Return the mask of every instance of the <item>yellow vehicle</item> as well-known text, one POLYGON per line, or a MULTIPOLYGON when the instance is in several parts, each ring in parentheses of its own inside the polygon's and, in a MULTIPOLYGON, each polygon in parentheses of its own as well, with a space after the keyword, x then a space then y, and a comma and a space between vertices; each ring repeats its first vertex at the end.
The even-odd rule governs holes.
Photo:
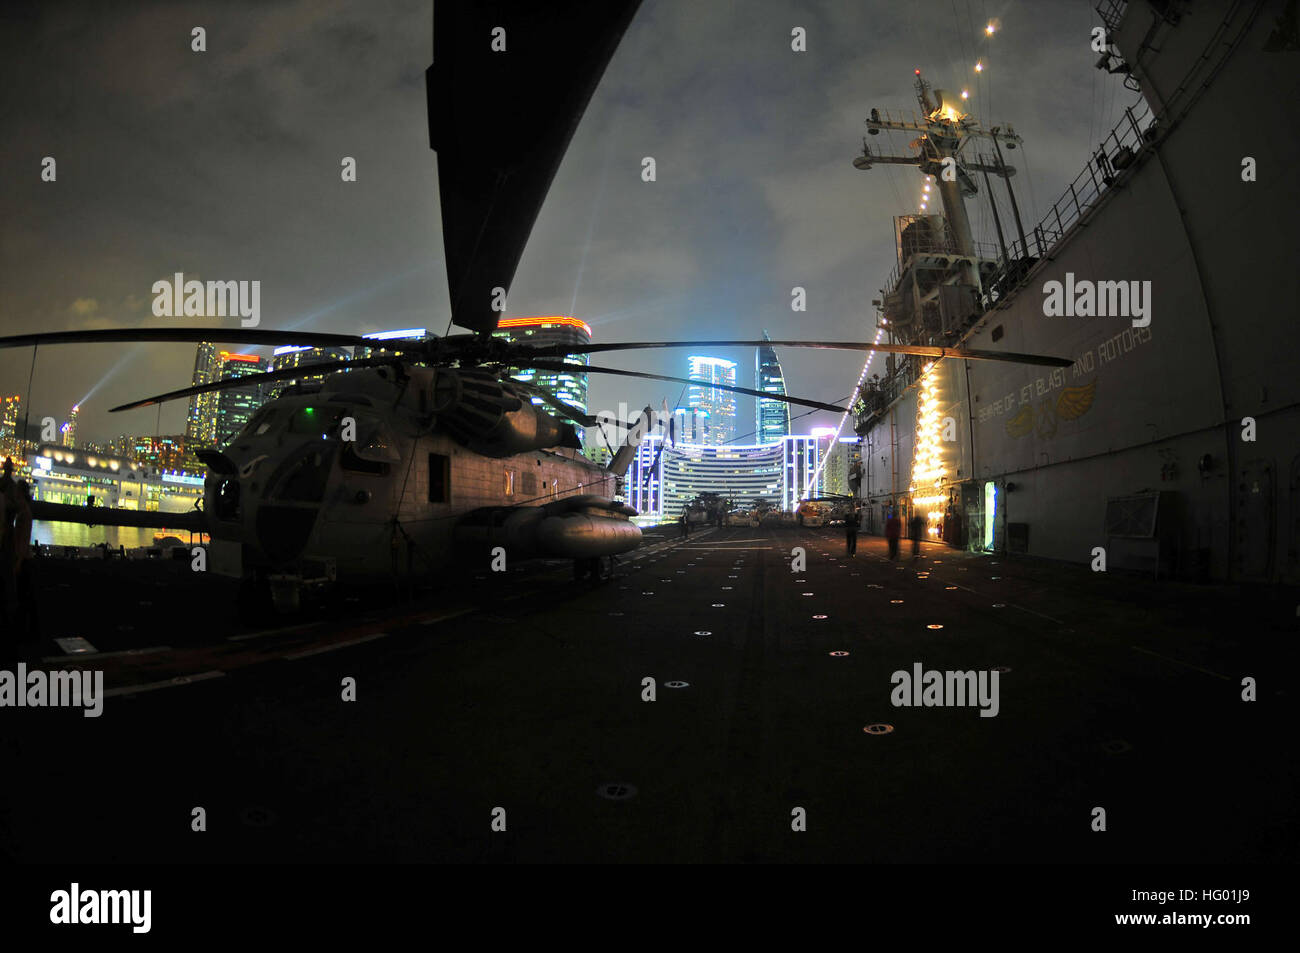
POLYGON ((799 526, 810 527, 820 527, 825 525, 829 522, 831 513, 831 504, 827 502, 818 500, 803 500, 796 509, 796 519, 799 526))

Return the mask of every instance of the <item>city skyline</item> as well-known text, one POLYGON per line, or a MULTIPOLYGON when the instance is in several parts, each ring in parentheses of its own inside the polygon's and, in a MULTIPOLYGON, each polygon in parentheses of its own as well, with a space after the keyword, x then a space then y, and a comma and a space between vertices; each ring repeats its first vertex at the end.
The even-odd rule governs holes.
MULTIPOLYGON (((11 332, 211 325, 213 343, 239 319, 154 317, 150 286, 178 271, 205 279, 261 279, 262 328, 364 333, 398 326, 446 332, 449 317, 434 154, 429 150, 424 83, 430 52, 430 6, 421 0, 388 0, 357 9, 298 10, 293 2, 215 9, 208 29, 224 38, 221 57, 196 55, 172 37, 188 33, 184 9, 124 19, 89 49, 78 38, 97 29, 95 16, 76 7, 51 6, 0 42, 31 94, 14 102, 2 158, 12 175, 0 202, 6 220, 28 222, 32 240, 5 248, 0 300, 11 332), (50 114, 59 114, 58 182, 39 181, 39 150, 50 114), (358 158, 357 182, 339 182, 339 156, 358 158), (286 36, 273 24, 292 11, 303 27, 286 36), (216 83, 201 64, 221 70, 216 83)), ((872 105, 907 107, 914 67, 946 85, 969 68, 954 51, 927 42, 932 18, 949 16, 943 3, 877 9, 756 0, 754 15, 739 24, 729 11, 679 1, 646 5, 629 29, 572 141, 509 291, 506 315, 580 314, 602 342, 759 337, 870 340, 872 299, 896 262, 885 215, 915 212, 916 171, 890 167, 864 175, 852 167, 872 105), (809 27, 809 53, 791 54, 788 33, 770 26, 790 20, 809 27), (650 153, 659 161, 656 182, 641 181, 641 159, 650 153), (805 312, 791 308, 796 285, 807 292, 805 312)), ((970 106, 985 121, 1011 120, 1027 141, 1017 177, 1027 221, 1042 218, 1035 204, 1059 194, 1093 147, 1094 131, 1109 127, 1132 98, 1109 89, 1076 37, 1092 18, 1090 9, 1063 17, 1060 3, 1043 3, 1009 17, 970 106), (1052 85, 1019 81, 1051 67, 1052 85)), ((0 390, 30 396, 32 421, 80 406, 83 438, 102 439, 122 431, 185 431, 186 401, 135 411, 109 418, 107 408, 189 383, 194 352, 183 345, 63 345, 28 349, 0 353, 0 390)), ((780 355, 796 395, 835 402, 848 397, 862 364, 861 354, 789 350, 780 355)), ((673 403, 675 385, 592 376, 587 400, 593 409, 673 403)), ((616 367, 680 376, 680 351, 619 353, 616 367)), ((808 425, 836 424, 832 414, 815 412, 808 425)), ((753 354, 719 350, 720 355, 748 363, 753 354)))

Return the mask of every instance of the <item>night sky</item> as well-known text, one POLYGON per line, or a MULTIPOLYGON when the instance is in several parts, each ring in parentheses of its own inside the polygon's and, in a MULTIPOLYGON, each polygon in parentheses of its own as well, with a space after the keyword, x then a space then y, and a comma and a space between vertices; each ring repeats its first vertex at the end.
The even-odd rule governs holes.
MULTIPOLYGON (((0 333, 223 322, 153 317, 152 283, 181 270, 187 278, 262 281, 261 328, 359 332, 409 327, 445 330, 449 318, 434 155, 428 146, 423 74, 432 57, 429 1, 313 2, 45 4, 0 12, 0 333), (358 182, 340 182, 341 157, 357 158, 358 182), (40 181, 44 156, 57 159, 57 182, 40 181), (191 52, 191 30, 207 30, 207 52, 191 52)), ((824 2, 645 0, 604 76, 556 178, 511 288, 508 315, 571 313, 591 323, 596 341, 736 337, 867 339, 871 303, 894 263, 892 215, 916 212, 922 177, 912 168, 853 169, 869 109, 914 109, 913 69, 919 67, 937 88, 971 89, 971 109, 987 125, 1010 122, 1025 139, 1015 182, 1029 228, 1083 167, 1091 147, 1137 97, 1094 67, 1088 32, 1098 21, 1091 2, 824 2), (790 288, 807 288, 808 312, 791 312, 790 288), (808 52, 790 51, 793 26, 807 28, 808 52), (658 181, 641 182, 643 156, 656 157, 658 181)), ((78 400, 83 440, 155 431, 155 409, 108 416, 108 406, 188 384, 195 350, 191 345, 87 345, 42 349, 36 366, 31 415, 62 418, 78 400)), ((848 397, 862 366, 858 354, 780 351, 790 392, 832 402, 848 397)), ((590 410, 677 401, 679 385, 593 377, 590 410)), ((684 376, 687 350, 604 356, 606 364, 684 376)), ((26 394, 31 350, 0 351, 0 392, 26 394)), ((183 431, 184 400, 163 409, 161 432, 183 431)), ((721 355, 741 363, 739 383, 752 386, 753 351, 721 355)), ((838 421, 818 412, 795 420, 796 433, 838 421)), ((905 138, 880 135, 872 146, 907 153, 905 138)), ((740 435, 752 429, 752 401, 739 399, 740 435)), ((982 199, 968 204, 976 227, 992 225, 982 199)), ((510 149, 511 129, 501 128, 501 149, 510 149)))

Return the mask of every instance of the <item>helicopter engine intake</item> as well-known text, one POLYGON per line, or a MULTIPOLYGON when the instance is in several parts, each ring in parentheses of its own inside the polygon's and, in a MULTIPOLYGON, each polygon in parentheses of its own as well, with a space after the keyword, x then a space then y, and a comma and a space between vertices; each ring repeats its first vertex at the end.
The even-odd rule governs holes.
POLYGON ((495 458, 558 446, 581 449, 573 426, 550 415, 493 373, 475 369, 438 369, 431 385, 437 427, 474 451, 495 458))

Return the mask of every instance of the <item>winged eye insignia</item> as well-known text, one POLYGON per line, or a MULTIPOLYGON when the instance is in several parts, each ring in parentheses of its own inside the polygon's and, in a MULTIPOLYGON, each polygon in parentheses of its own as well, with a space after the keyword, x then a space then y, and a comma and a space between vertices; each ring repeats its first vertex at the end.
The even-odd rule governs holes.
POLYGON ((1034 428, 1034 415, 1032 405, 1026 403, 1015 416, 1006 421, 1005 428, 1009 436, 1020 437, 1029 434, 1034 428))
POLYGON ((1082 386, 1065 388, 1058 398, 1056 408, 1058 417, 1063 420, 1074 420, 1081 416, 1089 410, 1094 400, 1098 380, 1094 378, 1091 382, 1082 386))

